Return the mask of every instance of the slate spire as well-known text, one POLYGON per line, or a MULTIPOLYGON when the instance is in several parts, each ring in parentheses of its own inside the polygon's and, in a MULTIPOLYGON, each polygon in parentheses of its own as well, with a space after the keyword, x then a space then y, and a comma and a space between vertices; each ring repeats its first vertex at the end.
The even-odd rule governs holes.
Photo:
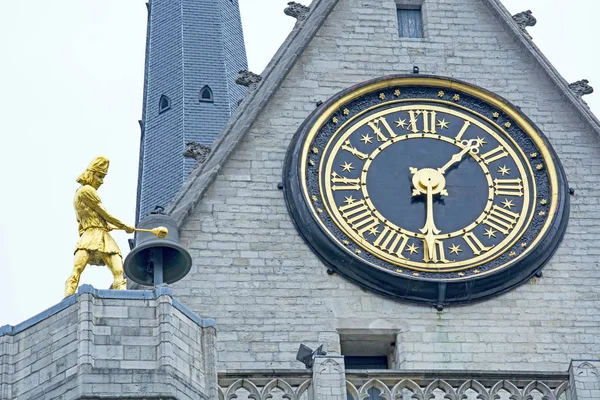
POLYGON ((173 198, 195 164, 195 160, 182 156, 187 142, 194 142, 203 145, 210 145, 222 130, 247 89, 234 83, 239 71, 247 69, 247 63, 238 0, 150 0, 148 4, 148 18, 143 111, 140 123, 141 134, 136 218, 137 222, 158 206, 166 206, 173 198))

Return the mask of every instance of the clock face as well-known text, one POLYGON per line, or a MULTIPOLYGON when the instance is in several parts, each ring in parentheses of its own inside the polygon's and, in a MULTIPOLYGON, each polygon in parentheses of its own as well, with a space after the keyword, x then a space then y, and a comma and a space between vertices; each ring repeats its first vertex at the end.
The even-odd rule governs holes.
POLYGON ((435 77, 388 77, 361 85, 335 96, 309 117, 297 134, 288 154, 284 176, 287 202, 298 229, 318 255, 338 273, 374 291, 401 299, 438 304, 472 301, 504 291, 526 280, 542 267, 557 246, 564 232, 568 213, 567 186, 558 159, 538 129, 515 108, 501 98, 470 85, 435 77))

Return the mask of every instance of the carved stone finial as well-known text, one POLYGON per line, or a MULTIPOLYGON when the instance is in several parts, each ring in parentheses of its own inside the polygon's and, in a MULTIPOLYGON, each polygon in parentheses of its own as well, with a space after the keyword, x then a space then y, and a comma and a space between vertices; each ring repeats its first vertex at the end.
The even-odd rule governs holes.
POLYGON ((512 17, 520 28, 527 36, 531 38, 531 35, 527 32, 526 27, 535 26, 537 22, 536 18, 532 14, 531 9, 526 11, 522 12, 516 14, 512 17))
POLYGON ((289 16, 291 16, 295 18, 299 21, 305 20, 310 10, 310 8, 299 3, 292 1, 288 3, 288 7, 284 8, 284 13, 289 16))
POLYGON ((593 93, 594 91, 593 87, 589 85, 589 81, 587 79, 583 79, 570 84, 569 83, 569 88, 579 97, 593 93))
POLYGON ((259 75, 254 73, 247 70, 240 71, 236 80, 236 84, 244 86, 247 86, 249 90, 255 90, 259 83, 263 78, 259 75))
POLYGON ((165 214, 164 210, 165 210, 163 206, 156 205, 154 210, 149 213, 152 215, 163 215, 165 214))
POLYGON ((186 157, 195 159, 199 164, 204 163, 211 151, 211 148, 208 146, 202 145, 196 142, 188 142, 184 151, 183 155, 186 157))

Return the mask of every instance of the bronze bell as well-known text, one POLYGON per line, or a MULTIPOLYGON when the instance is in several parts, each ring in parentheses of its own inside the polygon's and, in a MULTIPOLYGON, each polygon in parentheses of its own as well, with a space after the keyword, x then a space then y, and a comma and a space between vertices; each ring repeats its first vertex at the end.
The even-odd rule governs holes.
POLYGON ((137 234, 135 246, 124 260, 124 270, 128 278, 139 284, 147 286, 157 286, 163 283, 171 284, 178 281, 187 275, 191 269, 192 261, 190 254, 179 244, 179 238, 177 226, 173 218, 168 215, 156 214, 151 214, 139 222, 139 228, 150 229, 158 227, 165 227, 169 230, 166 238, 158 238, 151 232, 141 232, 137 234))

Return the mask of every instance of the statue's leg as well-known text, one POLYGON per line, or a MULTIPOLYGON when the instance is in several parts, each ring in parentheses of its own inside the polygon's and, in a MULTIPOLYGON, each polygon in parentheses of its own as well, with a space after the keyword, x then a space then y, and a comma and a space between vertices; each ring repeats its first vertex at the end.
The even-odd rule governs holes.
POLYGON ((124 273, 122 257, 117 254, 112 254, 104 257, 105 264, 106 264, 113 274, 114 279, 113 286, 114 290, 126 290, 126 281, 124 278, 124 273))
POLYGON ((73 270, 71 274, 67 280, 65 284, 65 297, 69 296, 75 293, 78 286, 81 274, 85 268, 88 262, 89 258, 89 253, 85 250, 79 250, 75 253, 74 260, 74 265, 73 270))

